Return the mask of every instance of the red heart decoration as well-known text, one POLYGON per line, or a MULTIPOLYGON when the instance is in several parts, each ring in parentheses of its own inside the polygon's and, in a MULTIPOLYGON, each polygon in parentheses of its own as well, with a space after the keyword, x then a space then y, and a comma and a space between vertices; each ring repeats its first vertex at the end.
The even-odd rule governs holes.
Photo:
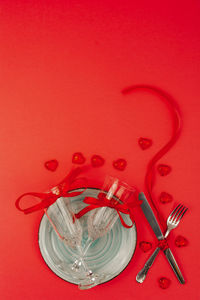
POLYGON ((171 167, 167 165, 163 164, 159 164, 161 165, 158 165, 157 169, 159 173, 161 176, 165 176, 169 174, 171 171, 171 167))
POLYGON ((141 138, 143 137, 139 138, 138 143, 142 150, 145 150, 152 146, 152 140, 147 138, 141 138))
POLYGON ((180 235, 176 237, 175 241, 175 245, 178 247, 184 247, 188 245, 188 240, 184 237, 180 235))
POLYGON ((144 252, 148 252, 152 247, 152 243, 144 241, 141 241, 139 244, 140 249, 144 252))
POLYGON ((105 161, 101 156, 97 155, 93 155, 91 158, 91 163, 93 167, 101 167, 104 163, 105 161))
POLYGON ((169 279, 165 277, 161 277, 161 279, 160 277, 158 281, 160 288, 165 289, 166 289, 170 286, 171 282, 170 279, 169 279))
POLYGON ((126 167, 127 163, 125 159, 119 159, 113 162, 113 167, 118 170, 123 171, 126 167))
POLYGON ((159 199, 161 203, 165 204, 166 203, 172 202, 173 198, 172 195, 168 194, 170 193, 162 192, 160 195, 159 199))
POLYGON ((48 169, 48 170, 53 172, 57 169, 58 165, 58 161, 56 160, 51 160, 44 163, 46 169, 48 169))
POLYGON ((82 153, 80 152, 76 152, 75 154, 74 152, 72 159, 72 163, 77 164, 84 164, 86 160, 82 153))

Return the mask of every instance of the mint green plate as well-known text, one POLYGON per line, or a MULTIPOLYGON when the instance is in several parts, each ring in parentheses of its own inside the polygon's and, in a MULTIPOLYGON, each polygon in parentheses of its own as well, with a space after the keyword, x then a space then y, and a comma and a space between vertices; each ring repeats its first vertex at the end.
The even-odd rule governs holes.
MULTIPOLYGON (((128 229, 122 226, 120 220, 118 220, 110 231, 104 236, 93 243, 89 249, 85 258, 88 266, 94 273, 106 275, 102 282, 103 283, 109 281, 120 274, 126 267, 129 263, 133 255, 135 250, 137 237, 135 224, 132 228, 128 229)), ((46 215, 44 215, 41 221, 39 231, 39 245, 42 256, 48 266, 56 275, 70 283, 79 284, 79 281, 76 276, 73 276, 70 267, 73 263, 77 253, 74 249, 72 249, 61 241, 53 229, 46 215)), ((71 198, 73 210, 77 212, 87 205, 83 203, 85 197, 97 197, 100 189, 87 188, 81 195, 71 198)), ((87 239, 87 219, 88 213, 81 218, 80 221, 83 227, 83 236, 82 243, 84 244, 87 239)), ((123 215, 124 220, 128 223, 129 219, 127 215, 123 215)))

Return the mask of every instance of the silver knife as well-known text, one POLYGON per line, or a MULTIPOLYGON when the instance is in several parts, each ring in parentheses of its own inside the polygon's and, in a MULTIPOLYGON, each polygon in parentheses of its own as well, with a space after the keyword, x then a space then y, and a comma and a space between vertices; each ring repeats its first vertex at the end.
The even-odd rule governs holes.
MULTIPOLYGON (((139 193, 139 200, 142 200, 141 208, 146 218, 154 232, 158 240, 160 240, 164 239, 164 236, 162 232, 154 214, 143 192, 139 193)), ((185 284, 185 281, 176 261, 169 247, 163 251, 165 255, 173 270, 181 284, 185 284)), ((160 249, 158 247, 154 252, 150 259, 147 262, 142 270, 137 274, 136 279, 137 282, 142 283, 144 280, 149 269, 153 263, 160 249)))

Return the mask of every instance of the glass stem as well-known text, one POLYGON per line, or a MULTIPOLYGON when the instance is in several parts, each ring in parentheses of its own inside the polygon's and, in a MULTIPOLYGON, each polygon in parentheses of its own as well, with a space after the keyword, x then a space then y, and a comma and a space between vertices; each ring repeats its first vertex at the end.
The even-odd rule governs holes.
POLYGON ((85 251, 83 251, 81 246, 77 246, 77 248, 80 254, 79 259, 79 260, 81 263, 85 272, 89 275, 92 275, 93 274, 92 270, 90 270, 84 259, 85 251))
POLYGON ((85 245, 83 249, 83 258, 85 256, 92 243, 95 241, 93 240, 89 237, 87 240, 85 245))
POLYGON ((80 267, 77 266, 83 265, 82 266, 84 270, 88 275, 92 275, 93 274, 92 270, 90 270, 86 263, 84 259, 84 257, 86 254, 89 248, 93 242, 94 241, 90 238, 88 238, 88 240, 86 242, 84 249, 79 245, 78 247, 77 245, 77 249, 79 252, 79 257, 76 258, 74 263, 73 265, 76 269, 80 267))

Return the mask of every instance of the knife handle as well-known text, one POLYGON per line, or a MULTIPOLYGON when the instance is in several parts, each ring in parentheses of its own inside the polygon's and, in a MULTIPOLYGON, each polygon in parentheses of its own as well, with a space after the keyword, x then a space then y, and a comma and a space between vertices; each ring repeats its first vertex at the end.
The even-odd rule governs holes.
POLYGON ((147 261, 141 271, 140 270, 136 277, 136 281, 140 283, 144 283, 143 282, 145 279, 148 272, 154 261, 160 250, 160 249, 158 246, 153 253, 147 261))
MULTIPOLYGON (((137 282, 142 283, 145 279, 148 272, 154 261, 160 250, 161 249, 157 247, 151 256, 147 261, 141 271, 137 274, 136 279, 137 282)), ((183 276, 173 255, 169 247, 165 251, 164 249, 164 253, 174 272, 178 279, 181 284, 185 284, 185 281, 183 276)))
POLYGON ((164 253, 173 270, 176 275, 178 279, 181 284, 185 284, 185 281, 182 274, 174 257, 170 249, 171 248, 166 248, 168 249, 164 250, 164 253))

